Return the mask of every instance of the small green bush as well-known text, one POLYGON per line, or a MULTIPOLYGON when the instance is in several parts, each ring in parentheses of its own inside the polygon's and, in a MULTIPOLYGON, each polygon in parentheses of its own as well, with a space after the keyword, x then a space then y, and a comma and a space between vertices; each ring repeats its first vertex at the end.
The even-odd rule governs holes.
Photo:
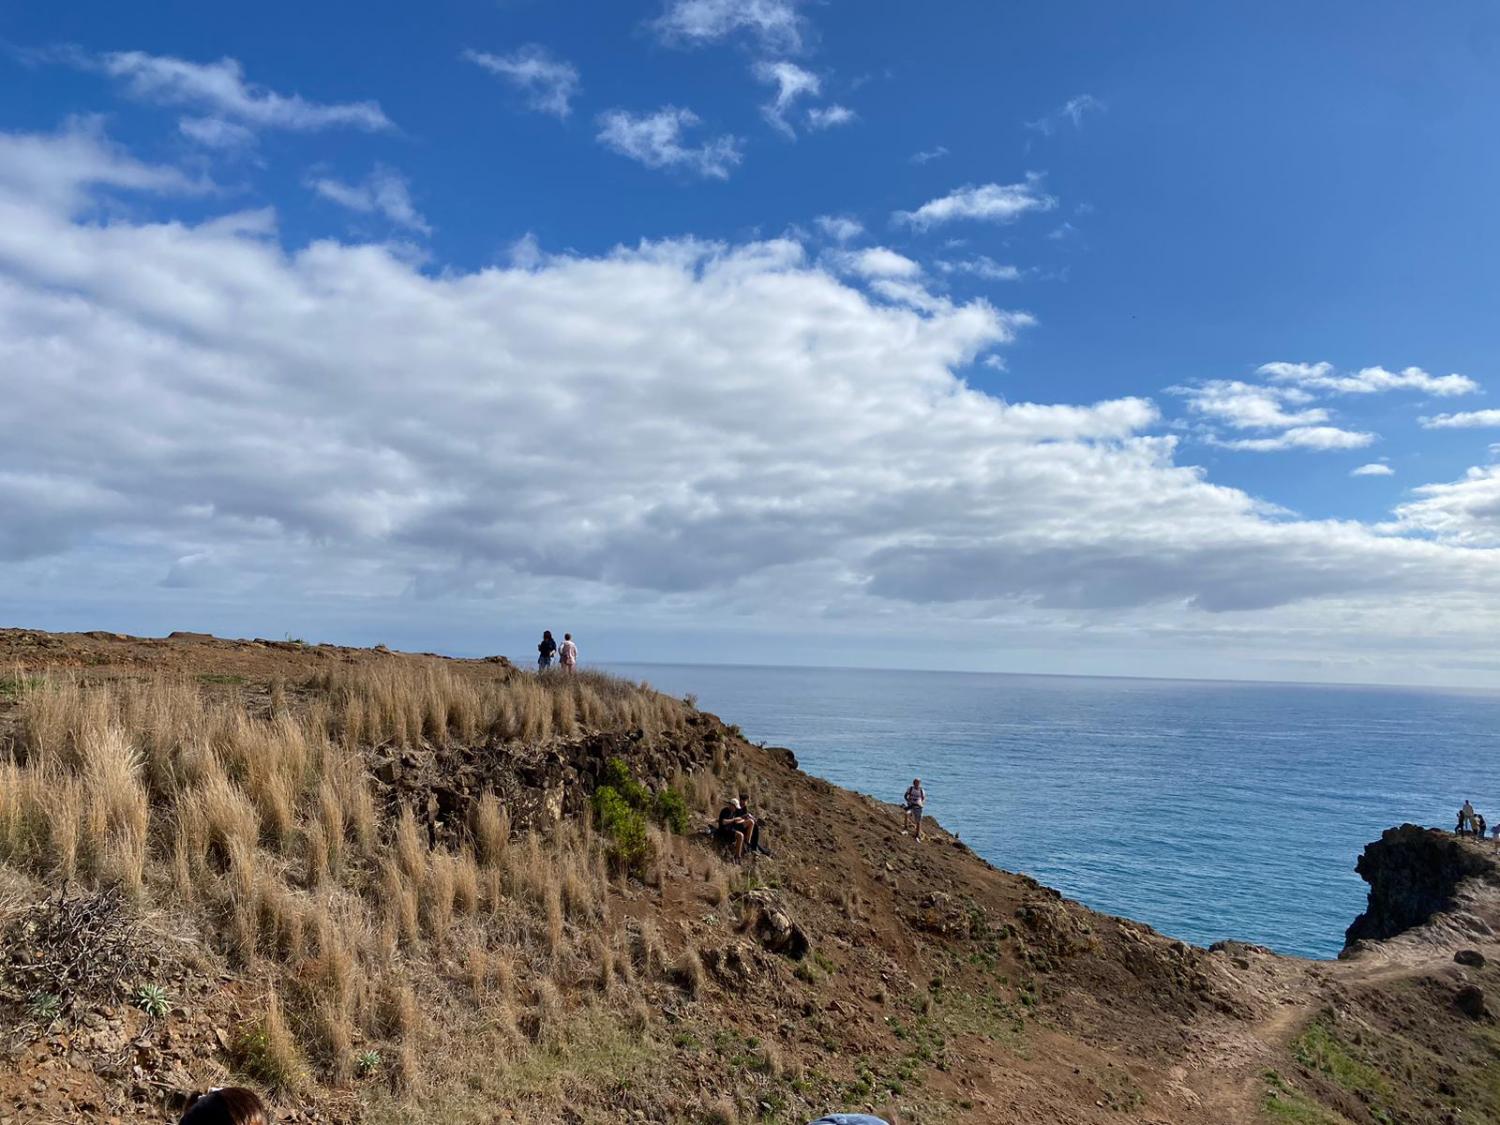
POLYGON ((653 803, 650 791, 633 776, 628 765, 620 758, 614 757, 607 760, 601 786, 612 788, 633 809, 643 812, 651 808, 653 803))
POLYGON ((647 833, 647 822, 645 816, 628 802, 617 789, 609 784, 598 788, 593 796, 593 803, 600 827, 609 840, 609 857, 617 869, 643 874, 652 856, 652 849, 647 833))
POLYGON ((691 827, 691 815, 686 801, 682 794, 668 785, 656 793, 656 820, 674 833, 680 835, 688 833, 691 827))

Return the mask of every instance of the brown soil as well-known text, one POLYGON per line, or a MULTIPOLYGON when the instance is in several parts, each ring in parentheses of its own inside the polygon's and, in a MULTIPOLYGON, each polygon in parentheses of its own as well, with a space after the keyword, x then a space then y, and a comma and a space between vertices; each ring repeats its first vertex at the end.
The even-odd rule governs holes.
MULTIPOLYGON (((680 840, 656 887, 633 879, 612 883, 611 917, 655 921, 672 960, 691 948, 706 968, 701 989, 637 982, 649 1010, 640 1052, 621 1059, 579 1056, 561 1102, 509 1105, 503 1092, 482 1091, 483 1110, 448 1091, 428 1089, 406 1102, 349 1082, 318 1085, 276 1105, 282 1120, 437 1120, 439 1110, 456 1120, 703 1121, 731 1110, 739 1120, 802 1121, 833 1110, 877 1112, 895 1122, 1138 1123, 1500 1121, 1500 1037, 1492 1014, 1466 1014, 1454 1003, 1465 987, 1500 995, 1499 946, 1469 941, 1489 962, 1480 968, 1455 964, 1453 947, 1405 945, 1399 960, 1373 949, 1349 961, 1310 963, 1235 944, 1213 952, 1166 939, 1141 924, 1094 913, 1025 877, 993 869, 931 820, 920 845, 903 833, 897 810, 799 772, 790 753, 745 744, 710 716, 701 717, 692 744, 643 747, 636 760, 688 762, 719 747, 776 812, 766 833, 776 857, 756 861, 752 882, 807 935, 812 951, 799 961, 770 949, 742 921, 741 902, 714 902, 722 862, 705 840, 680 840)), ((0 1057, 0 1124, 49 1121, 164 1122, 181 1092, 234 1078, 231 1040, 254 1006, 241 979, 160 916, 134 922, 132 961, 171 995, 172 1012, 156 1020, 108 993, 50 1027, 26 1017, 27 965, 46 951, 24 948, 26 928, 47 922, 35 887, 0 870, 0 919, 12 918, 9 956, 0 957, 0 1018, 9 1018, 0 1057)), ((17 678, 60 667, 99 677, 168 672, 198 679, 208 690, 268 694, 276 680, 293 686, 328 667, 406 659, 387 652, 179 635, 161 640, 0 630, 0 745, 17 678)), ((400 762, 382 784, 386 801, 417 801, 438 824, 460 821, 451 807, 476 793, 475 771, 524 787, 526 771, 486 753, 372 749, 372 762, 400 762)), ((583 764, 617 751, 584 737, 536 750, 536 762, 589 788, 583 764)), ((564 816, 586 806, 565 787, 564 816)), ((435 1050, 465 1050, 438 1038, 435 1050)))

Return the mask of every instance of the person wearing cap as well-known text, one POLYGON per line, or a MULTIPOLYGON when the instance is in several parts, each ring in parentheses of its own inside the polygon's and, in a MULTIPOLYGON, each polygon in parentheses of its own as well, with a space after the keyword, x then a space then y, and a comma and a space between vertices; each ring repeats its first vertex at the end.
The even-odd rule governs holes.
POLYGON ((734 845, 736 862, 742 860, 746 844, 753 834, 755 826, 753 818, 748 815, 739 797, 731 796, 728 803, 720 810, 715 834, 721 845, 734 845))

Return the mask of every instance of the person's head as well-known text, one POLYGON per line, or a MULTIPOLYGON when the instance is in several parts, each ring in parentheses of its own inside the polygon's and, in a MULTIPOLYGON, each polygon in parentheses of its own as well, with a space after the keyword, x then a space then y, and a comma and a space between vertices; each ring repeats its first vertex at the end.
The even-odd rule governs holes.
POLYGON ((571 633, 565 633, 565 640, 571 640, 571 633))
POLYGON ((730 796, 730 804, 732 808, 739 810, 742 808, 741 799, 737 796, 730 796))
POLYGON ((236 1087, 226 1087, 193 1097, 179 1125, 271 1125, 270 1113, 259 1097, 252 1090, 236 1087))
POLYGON ((550 640, 552 637, 550 630, 544 630, 544 639, 550 640))
POLYGON ((921 778, 914 778, 913 782, 913 786, 919 788, 921 787, 921 778))
POLYGON ((740 807, 744 808, 748 807, 750 798, 748 792, 741 792, 738 796, 737 802, 740 807))

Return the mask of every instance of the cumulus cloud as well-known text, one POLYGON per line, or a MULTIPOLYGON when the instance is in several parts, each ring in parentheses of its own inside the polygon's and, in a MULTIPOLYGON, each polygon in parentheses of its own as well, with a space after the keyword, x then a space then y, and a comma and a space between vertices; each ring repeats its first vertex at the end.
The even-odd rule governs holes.
POLYGON ((797 52, 803 48, 806 28, 798 9, 800 0, 668 0, 663 13, 652 25, 664 42, 676 45, 695 46, 724 40, 741 33, 747 34, 763 49, 775 52, 797 52))
POLYGON ((1085 114, 1102 110, 1105 106, 1100 100, 1089 94, 1082 94, 1069 99, 1055 110, 1035 120, 1026 122, 1027 128, 1049 136, 1065 123, 1070 123, 1075 128, 1081 128, 1085 114))
MULTIPOLYGON (((393 127, 375 100, 338 103, 323 103, 307 100, 296 94, 284 95, 247 81, 241 63, 228 57, 209 63, 198 63, 169 56, 160 56, 138 51, 113 52, 93 55, 70 49, 53 53, 51 57, 101 72, 121 81, 130 95, 155 104, 198 107, 216 117, 254 127, 309 131, 343 127, 375 132, 393 127)), ((207 126, 188 126, 189 134, 195 127, 205 131, 207 126)))
POLYGON ((1377 476, 1390 476, 1395 474, 1391 466, 1383 462, 1374 462, 1359 466, 1351 470, 1349 475, 1354 477, 1377 476))
POLYGON ((822 107, 811 107, 807 112, 808 124, 810 128, 820 131, 853 123, 857 118, 856 112, 838 103, 822 107))
POLYGON ((1341 394, 1372 394, 1400 390, 1415 390, 1440 396, 1450 396, 1476 392, 1480 387, 1472 378, 1458 374, 1434 376, 1417 367, 1408 367, 1396 373, 1378 366, 1363 368, 1356 372, 1339 372, 1329 362, 1307 363, 1273 362, 1262 365, 1257 372, 1275 382, 1341 394))
POLYGON ((597 140, 609 149, 652 168, 686 170, 707 178, 726 179, 742 159, 739 139, 731 135, 722 135, 695 146, 685 143, 684 133, 701 122, 690 109, 665 106, 653 113, 637 114, 621 109, 610 110, 600 116, 597 140))
POLYGON ((1005 185, 991 183, 978 186, 965 186, 946 195, 929 201, 915 210, 894 213, 895 219, 920 229, 924 229, 958 220, 970 220, 1009 223, 1030 212, 1044 212, 1056 208, 1057 200, 1041 190, 1041 176, 1032 174, 1024 182, 1005 185))
POLYGON ((529 106, 536 111, 564 118, 571 114, 571 101, 580 91, 580 77, 577 68, 571 63, 558 58, 541 45, 529 44, 503 55, 471 50, 463 52, 463 58, 499 77, 523 93, 529 106))
POLYGON ((776 88, 773 100, 762 107, 762 114, 773 127, 789 137, 795 137, 795 130, 787 120, 787 116, 799 98, 819 95, 821 83, 817 75, 789 61, 762 61, 755 64, 754 73, 757 79, 776 88))
POLYGON ((1019 280, 1022 276, 1022 271, 1014 265, 1000 263, 985 255, 979 255, 968 259, 954 260, 938 260, 937 265, 940 271, 950 274, 966 274, 992 281, 1010 281, 1019 280))
POLYGON ((841 263, 848 271, 867 278, 883 277, 914 278, 922 274, 922 268, 917 262, 885 247, 875 247, 845 254, 840 257, 841 263))
POLYGON ((425 234, 432 230, 412 201, 407 181, 399 172, 377 165, 365 180, 357 184, 351 184, 329 177, 311 177, 307 183, 318 195, 342 206, 361 213, 379 215, 399 226, 425 234))
POLYGON ((1328 451, 1362 448, 1374 443, 1377 435, 1366 432, 1352 431, 1330 426, 1295 426, 1274 436, 1259 438, 1246 438, 1216 442, 1229 449, 1253 452, 1274 452, 1291 450, 1328 451))
POLYGON ((841 243, 847 242, 861 235, 864 231, 864 225, 852 217, 823 215, 817 217, 814 221, 818 228, 824 235, 841 243))
POLYGON ((1439 491, 1427 490, 1399 517, 1410 536, 1347 521, 1299 520, 1182 463, 1153 403, 1135 396, 1082 404, 1007 402, 970 387, 959 374, 1009 341, 1027 319, 980 300, 883 301, 832 273, 789 239, 732 245, 681 238, 587 256, 529 251, 522 266, 424 271, 379 244, 325 240, 285 247, 257 220, 92 222, 68 197, 181 183, 176 174, 61 135, 34 141, 27 174, 0 158, 0 449, 0 576, 14 598, 155 589, 258 606, 266 592, 364 605, 523 590, 600 612, 626 605, 634 622, 653 605, 677 606, 698 626, 714 613, 878 622, 946 612, 968 621, 1004 612, 1063 628, 1243 628, 1262 621, 1301 627, 1326 603, 1328 619, 1394 622, 1424 637, 1438 605, 1462 623, 1500 594, 1499 556, 1437 531, 1439 491))
POLYGON ((1433 416, 1425 416, 1419 419, 1421 426, 1427 429, 1445 429, 1486 428, 1500 426, 1500 409, 1485 409, 1476 411, 1466 412, 1446 413, 1433 416))
POLYGON ((20 195, 51 198, 61 207, 70 212, 87 202, 89 188, 105 187, 150 194, 185 194, 205 191, 211 186, 174 168, 144 164, 107 138, 101 120, 93 117, 70 118, 57 132, 49 134, 0 133, 0 188, 20 195))
POLYGON ((1174 393, 1183 395, 1192 413, 1237 429, 1280 429, 1321 424, 1329 420, 1329 412, 1321 408, 1309 408, 1291 411, 1285 408, 1290 404, 1303 404, 1311 401, 1311 395, 1296 389, 1270 387, 1233 380, 1212 380, 1191 387, 1173 388, 1174 393))
POLYGON ((1412 490, 1417 499, 1396 507, 1394 522, 1387 527, 1395 532, 1416 532, 1428 535, 1442 542, 1474 547, 1500 548, 1500 465, 1470 468, 1461 480, 1423 485, 1412 490))

